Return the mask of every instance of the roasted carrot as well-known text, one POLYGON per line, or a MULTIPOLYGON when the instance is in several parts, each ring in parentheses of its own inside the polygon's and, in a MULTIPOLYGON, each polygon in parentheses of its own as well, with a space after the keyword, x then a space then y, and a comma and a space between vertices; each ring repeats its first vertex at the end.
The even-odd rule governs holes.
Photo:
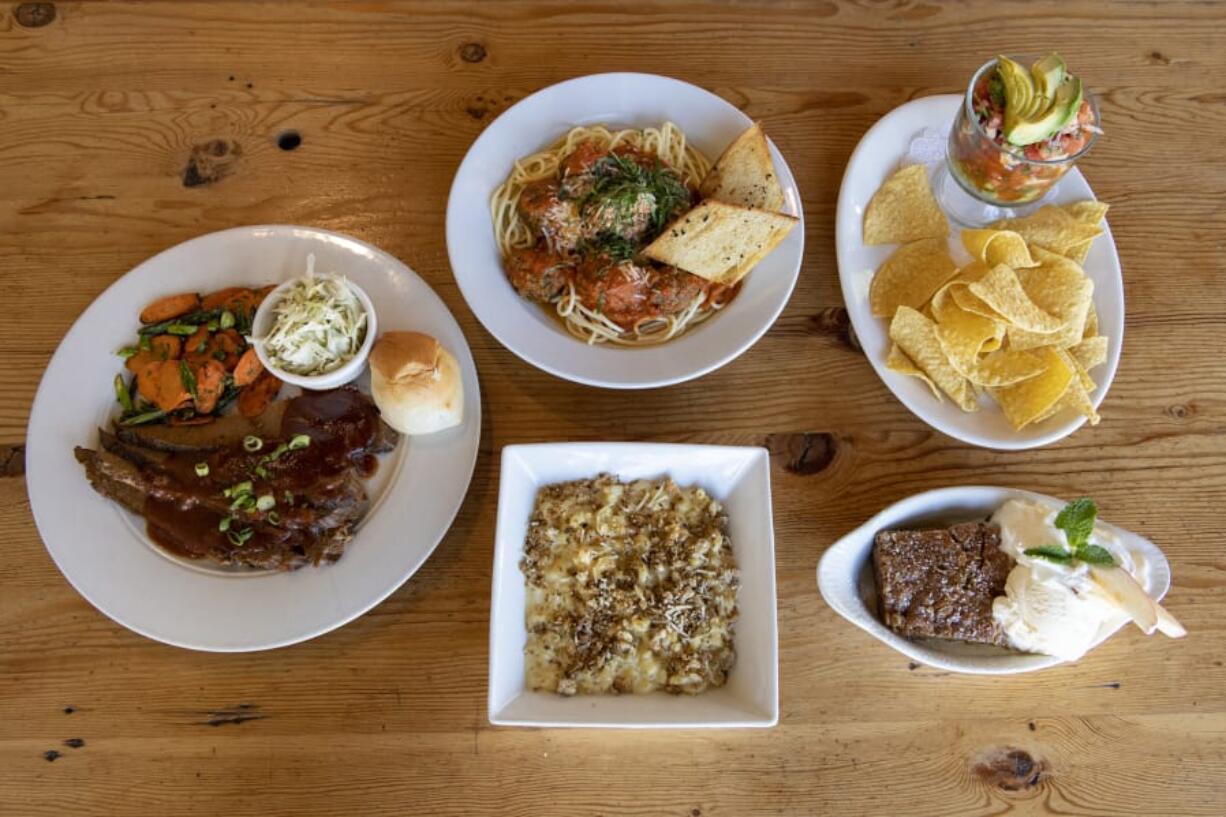
POLYGON ((233 377, 235 385, 241 387, 246 386, 254 382, 263 371, 264 367, 257 355, 254 347, 249 347, 240 358, 234 368, 233 377))
POLYGON ((163 322, 197 310, 200 304, 200 297, 195 293, 182 293, 161 298, 149 304, 140 314, 141 323, 150 324, 163 322))
POLYGON ((251 291, 247 288, 243 287, 231 287, 211 293, 203 298, 200 305, 201 310, 211 310, 221 308, 227 308, 231 301, 251 291))
POLYGON ((179 361, 169 361, 153 360, 146 363, 137 373, 137 389, 141 397, 157 406, 161 410, 169 412, 187 402, 191 396, 183 382, 179 361))
POLYGON ((163 361, 156 360, 145 351, 129 359, 127 364, 135 374, 138 394, 145 400, 151 403, 156 403, 158 395, 158 375, 163 361))
POLYGON ((197 365, 193 365, 192 370, 195 380, 195 396, 194 400, 196 411, 201 414, 209 414, 214 411, 224 390, 226 372, 220 361, 209 359, 197 365))
POLYGON ((200 326, 191 336, 187 338, 184 344, 184 358, 191 362, 200 357, 207 357, 211 334, 208 330, 206 326, 200 326))
POLYGON ((174 360, 180 357, 182 349, 182 339, 174 335, 167 334, 155 336, 151 341, 152 353, 156 359, 165 360, 174 360))
POLYGON ((237 400, 239 412, 246 417, 254 417, 260 414, 276 396, 282 384, 280 380, 267 371, 265 371, 259 375, 255 381, 242 389, 237 400))
POLYGON ((210 353, 214 359, 219 360, 227 371, 232 370, 240 358, 245 343, 241 335, 235 329, 224 329, 214 334, 210 347, 210 353))

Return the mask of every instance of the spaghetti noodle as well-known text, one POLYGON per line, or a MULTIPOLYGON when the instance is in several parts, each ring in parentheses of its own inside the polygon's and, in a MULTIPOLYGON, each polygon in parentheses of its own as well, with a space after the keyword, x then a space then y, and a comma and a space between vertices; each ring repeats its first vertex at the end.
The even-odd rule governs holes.
MULTIPOLYGON (((575 127, 546 149, 516 161, 508 179, 493 192, 491 210, 497 244, 505 264, 515 252, 527 252, 545 246, 540 252, 559 253, 560 265, 574 265, 579 257, 574 234, 605 228, 610 216, 639 217, 635 239, 621 244, 634 246, 611 264, 631 263, 629 258, 654 237, 649 226, 647 234, 642 234, 644 220, 656 221, 659 199, 641 191, 623 210, 594 208, 587 212, 602 220, 594 227, 581 223, 581 206, 563 190, 554 202, 570 220, 565 241, 555 241, 547 232, 537 231, 521 211, 521 197, 531 185, 569 178, 568 158, 583 150, 600 157, 651 157, 657 170, 684 184, 686 197, 691 197, 710 168, 710 161, 688 142, 684 133, 676 124, 667 121, 658 128, 612 130, 602 125, 575 127)), ((586 303, 571 274, 560 291, 537 297, 559 317, 570 334, 590 344, 609 343, 626 346, 642 346, 667 342, 709 318, 735 296, 735 290, 713 286, 699 278, 691 287, 699 293, 673 309, 656 311, 619 324, 601 305, 603 300, 586 303)), ((661 231, 663 223, 654 226, 654 233, 661 231)))

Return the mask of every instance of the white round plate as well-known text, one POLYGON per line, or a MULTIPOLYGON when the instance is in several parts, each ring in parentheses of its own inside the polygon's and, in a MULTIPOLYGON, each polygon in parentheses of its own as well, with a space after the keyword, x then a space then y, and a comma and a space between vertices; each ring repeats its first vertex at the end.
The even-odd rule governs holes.
POLYGON ((508 282, 495 241, 490 206, 491 193, 505 180, 517 159, 540 150, 577 125, 604 123, 616 126, 648 127, 672 120, 684 130, 688 140, 713 161, 735 137, 753 124, 751 120, 730 103, 703 89, 675 79, 639 73, 610 73, 577 78, 550 86, 522 100, 499 116, 474 142, 457 173, 450 192, 446 223, 448 249, 453 272, 461 291, 477 318, 500 343, 525 361, 559 377, 588 385, 626 389, 664 386, 696 378, 731 361, 755 343, 767 331, 786 305, 798 277, 803 251, 804 229, 800 196, 789 167, 772 143, 771 152, 785 196, 785 211, 802 219, 787 238, 749 274, 739 295, 726 310, 681 337, 658 346, 628 349, 604 345, 590 346, 572 337, 541 306, 519 297, 508 282))
POLYGON ((420 567, 447 531, 465 495, 475 462, 481 425, 479 385, 466 339, 444 304, 423 280, 397 259, 357 239, 313 228, 277 225, 236 228, 195 238, 149 259, 115 282, 88 307, 64 338, 46 370, 33 406, 27 440, 27 482, 34 518, 50 554, 69 582, 100 611, 134 632, 177 646, 208 651, 251 651, 282 646, 312 638, 353 620, 386 598, 420 567), (143 520, 94 492, 73 455, 73 446, 98 447, 97 427, 108 425, 116 410, 111 381, 122 366, 114 351, 132 342, 143 306, 160 295, 286 280, 304 273, 308 254, 315 254, 317 270, 345 273, 370 295, 382 330, 418 330, 433 335, 458 358, 462 372, 466 407, 463 425, 436 435, 401 439, 395 451, 381 457, 377 475, 367 484, 371 507, 341 559, 333 565, 290 572, 229 570, 172 556, 148 540, 143 520))
MULTIPOLYGON (((966 521, 984 520, 1009 499, 1033 500, 1056 509, 1066 504, 1063 500, 1023 490, 989 486, 959 486, 919 493, 888 507, 828 548, 817 566, 818 588, 828 605, 847 620, 909 658, 936 668, 966 674, 998 675, 1015 674, 1048 668, 1065 662, 1053 656, 1013 652, 996 647, 930 639, 912 641, 893 632, 879 621, 871 554, 877 532, 899 528, 944 526, 966 521)), ((1159 547, 1142 536, 1099 520, 1095 525, 1118 537, 1125 548, 1143 556, 1149 567, 1144 589, 1151 598, 1161 601, 1171 585, 1170 565, 1159 547)), ((1097 647, 1127 623, 1118 619, 1101 625, 1091 648, 1097 647)))
MULTIPOLYGON (((1086 419, 1070 409, 1016 432, 997 405, 986 397, 979 412, 965 413, 947 399, 939 403, 920 380, 894 372, 884 366, 889 349, 888 322, 872 315, 868 300, 869 284, 874 272, 897 246, 866 246, 862 236, 863 216, 869 200, 906 154, 913 137, 925 128, 949 129, 962 98, 959 94, 921 98, 903 105, 883 117, 866 133, 851 156, 841 185, 836 218, 836 246, 841 286, 853 328, 870 363, 884 383, 911 412, 932 427, 952 437, 977 446, 1006 450, 1035 448, 1060 440, 1080 428, 1086 419)), ((1103 234, 1095 240, 1083 267, 1094 284, 1094 300, 1101 332, 1109 338, 1107 361, 1090 372, 1098 385, 1090 397, 1096 409, 1106 395, 1118 367, 1124 329, 1124 296, 1120 263, 1110 229, 1104 221, 1103 234)), ((1074 167, 1059 181, 1044 203, 1061 203, 1095 198, 1081 171, 1074 167)), ((958 241, 956 227, 950 238, 955 258, 968 257, 958 241)))

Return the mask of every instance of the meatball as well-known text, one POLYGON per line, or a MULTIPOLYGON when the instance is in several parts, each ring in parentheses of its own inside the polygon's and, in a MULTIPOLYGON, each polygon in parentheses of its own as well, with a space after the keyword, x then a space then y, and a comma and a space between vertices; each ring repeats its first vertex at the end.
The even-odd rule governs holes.
POLYGON ((562 160, 559 171, 563 196, 573 199, 580 198, 590 190, 594 181, 594 169, 597 163, 608 155, 608 151, 589 140, 580 143, 575 149, 562 160))
POLYGON ((562 256, 545 248, 533 247, 516 249, 507 257, 505 265, 508 277, 515 290, 522 296, 534 301, 549 302, 563 293, 572 274, 572 267, 562 256))
POLYGON ((668 316, 682 312, 699 297, 706 294, 711 285, 708 281, 700 277, 671 266, 653 268, 653 280, 649 303, 654 313, 661 316, 668 316))
POLYGON ((560 199, 558 182, 551 180, 541 180, 526 185, 520 195, 517 206, 519 212, 535 233, 541 234, 552 251, 565 253, 573 251, 578 244, 582 226, 576 201, 560 199))
POLYGON ((645 169, 653 169, 660 162, 656 155, 629 144, 622 144, 613 148, 611 152, 618 156, 629 159, 645 169))
POLYGON ((633 243, 642 243, 648 238, 656 205, 656 197, 649 191, 643 190, 636 193, 595 201, 583 210, 581 233, 586 240, 593 240, 601 236, 614 235, 633 243))
POLYGON ((579 266, 574 281, 578 297, 586 308, 601 313, 611 321, 628 330, 638 321, 652 315, 649 301, 652 283, 652 271, 630 261, 615 262, 607 254, 588 256, 579 266))

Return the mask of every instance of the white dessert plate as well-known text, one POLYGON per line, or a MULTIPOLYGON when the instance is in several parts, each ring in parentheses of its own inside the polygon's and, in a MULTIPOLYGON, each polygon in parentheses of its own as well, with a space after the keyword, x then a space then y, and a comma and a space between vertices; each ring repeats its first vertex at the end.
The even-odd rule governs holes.
MULTIPOLYGON (((273 648, 309 639, 353 620, 386 598, 418 569, 446 533, 466 493, 475 462, 480 431, 480 398, 475 366, 463 334, 444 304, 423 280, 397 259, 357 239, 315 228, 278 225, 242 227, 205 235, 171 248, 137 266, 114 283, 89 306, 66 335, 47 368, 33 406, 27 440, 27 483, 34 517, 48 551, 69 582, 97 609, 134 632, 172 645, 201 650, 231 652, 273 648), (108 426, 117 411, 111 381, 123 365, 114 352, 134 340, 139 310, 159 296, 184 291, 208 292, 229 286, 279 282, 302 275, 313 252, 317 271, 345 273, 369 295, 383 330, 418 330, 436 336, 460 361, 467 413, 461 426, 435 435, 401 439, 394 452, 381 456, 378 471, 367 487, 372 504, 338 563, 286 572, 226 569, 173 556, 148 539, 144 520, 94 492, 73 453, 74 445, 97 448, 99 427, 108 426)), ((368 392, 366 373, 356 383, 368 392)))
POLYGON ((788 165, 772 144, 771 152, 785 196, 785 211, 802 219, 783 242, 748 275, 737 298, 719 314, 676 339, 657 346, 630 348, 586 344, 570 335, 541 306, 519 297, 508 282, 495 240, 490 207, 491 194, 508 176, 516 160, 546 147, 575 126, 601 123, 625 127, 648 127, 671 121, 682 127, 688 140, 714 162, 724 148, 753 122, 728 101, 688 83, 666 77, 635 73, 613 73, 580 77, 545 88, 514 105, 493 121, 473 144, 457 173, 450 192, 446 221, 447 244, 453 273, 464 297, 477 318, 502 345, 527 362, 558 377, 589 385, 626 389, 664 386, 696 378, 729 362, 749 348, 769 329, 788 301, 798 277, 803 253, 804 229, 800 195, 788 165))
POLYGON ((559 443, 506 446, 502 453, 491 606, 488 714, 492 724, 512 726, 661 728, 704 727, 770 727, 778 722, 778 659, 773 529, 768 452, 763 448, 635 443, 559 443), (625 480, 670 476, 680 485, 699 485, 726 507, 734 557, 741 572, 735 640, 736 660, 725 686, 692 696, 667 694, 563 696, 527 690, 525 682, 525 579, 519 566, 538 488, 552 483, 593 477, 606 472, 625 480))
MULTIPOLYGON (((851 324, 871 365, 888 388, 913 414, 936 430, 973 445, 1004 450, 1019 450, 1043 446, 1064 438, 1082 426, 1086 419, 1070 408, 1019 431, 1014 430, 999 407, 986 396, 979 412, 965 413, 949 400, 938 402, 919 379, 894 372, 884 366, 890 344, 887 321, 872 315, 867 295, 873 274, 897 247, 893 245, 868 246, 863 243, 862 220, 869 200, 889 175, 900 166, 914 136, 929 127, 947 131, 963 98, 960 94, 920 98, 896 108, 869 128, 850 158, 842 181, 836 217, 836 247, 840 281, 851 324)), ((1122 346, 1125 308, 1121 267, 1109 226, 1103 222, 1103 233, 1094 241, 1083 268, 1094 284, 1094 301, 1101 332, 1109 338, 1107 361, 1090 372, 1098 386, 1090 395, 1095 408, 1101 404, 1115 376, 1122 346)), ((1058 182, 1043 203, 1062 203, 1095 198, 1080 169, 1074 167, 1058 182)), ((971 260, 959 242, 957 225, 952 222, 950 245, 955 260, 971 260)))
MULTIPOLYGON (((832 545, 821 558, 817 570, 818 585, 823 598, 839 615, 911 659, 939 669, 968 674, 994 675, 1015 674, 1048 668, 1064 662, 1059 657, 1020 653, 990 646, 955 643, 931 639, 916 642, 899 636, 882 624, 877 615, 877 597, 871 557, 875 534, 884 530, 919 526, 940 527, 964 521, 984 520, 1009 499, 1030 499, 1058 508, 1066 504, 1063 500, 1022 490, 987 486, 964 486, 940 489, 918 494, 891 505, 832 545)), ((1100 520, 1095 525, 1118 537, 1123 546, 1142 555, 1149 565, 1147 581, 1143 585, 1147 595, 1160 601, 1170 587, 1170 568, 1164 554, 1155 544, 1138 535, 1100 520)), ((1099 645, 1125 624, 1101 627, 1092 646, 1099 645)))

